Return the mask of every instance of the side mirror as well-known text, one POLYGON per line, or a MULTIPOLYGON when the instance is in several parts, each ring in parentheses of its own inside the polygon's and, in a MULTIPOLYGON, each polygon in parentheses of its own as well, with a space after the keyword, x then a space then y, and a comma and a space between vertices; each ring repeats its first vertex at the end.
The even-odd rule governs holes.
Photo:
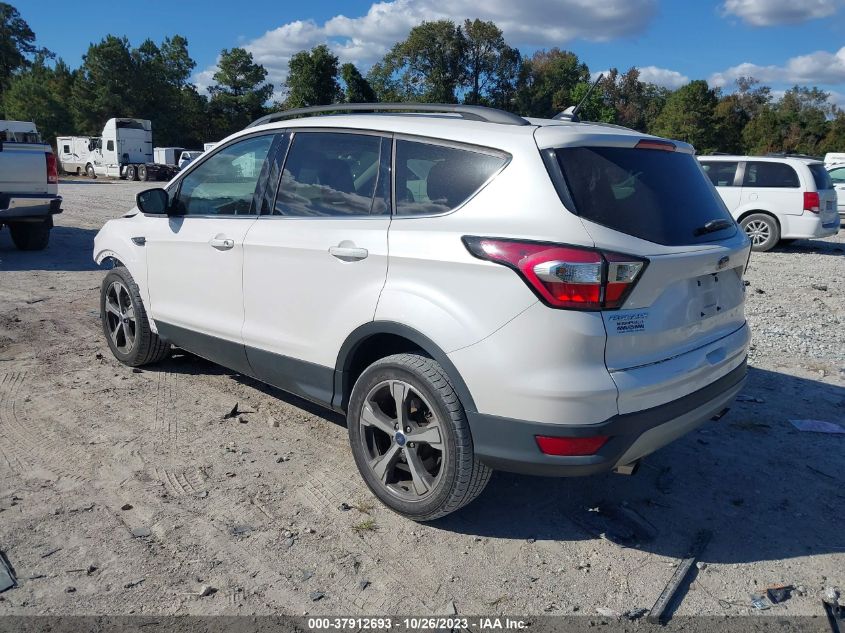
POLYGON ((164 215, 168 214, 169 198, 167 191, 162 188, 153 188, 141 192, 136 195, 136 203, 139 210, 145 214, 164 215))

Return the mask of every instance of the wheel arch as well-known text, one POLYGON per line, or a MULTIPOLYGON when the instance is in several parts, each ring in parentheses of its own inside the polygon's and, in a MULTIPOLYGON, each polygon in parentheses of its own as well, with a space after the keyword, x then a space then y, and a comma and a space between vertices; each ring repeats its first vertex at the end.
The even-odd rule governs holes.
POLYGON ((777 215, 770 211, 762 209, 748 209, 750 210, 743 211, 737 219, 737 223, 739 223, 749 216, 755 214, 761 214, 766 215, 770 217, 775 221, 780 231, 782 229, 782 225, 777 215))
POLYGON ((399 323, 388 321, 373 321, 360 326, 349 335, 340 349, 335 367, 333 408, 342 411, 346 410, 352 389, 357 379, 364 370, 375 361, 393 354, 404 352, 422 352, 439 363, 447 374, 466 411, 473 412, 477 410, 469 390, 457 369, 442 349, 428 337, 415 329, 399 323))

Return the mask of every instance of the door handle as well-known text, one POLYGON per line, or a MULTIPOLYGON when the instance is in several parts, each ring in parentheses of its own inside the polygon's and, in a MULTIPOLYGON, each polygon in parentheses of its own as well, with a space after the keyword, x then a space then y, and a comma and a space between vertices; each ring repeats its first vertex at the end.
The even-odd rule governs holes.
POLYGON ((217 236, 219 237, 212 238, 208 243, 215 249, 223 251, 232 249, 235 243, 233 239, 225 238, 217 236))
POLYGON ((355 247, 352 242, 345 241, 340 244, 329 248, 329 253, 333 256, 343 261, 357 261, 365 259, 368 255, 368 250, 364 248, 355 247))

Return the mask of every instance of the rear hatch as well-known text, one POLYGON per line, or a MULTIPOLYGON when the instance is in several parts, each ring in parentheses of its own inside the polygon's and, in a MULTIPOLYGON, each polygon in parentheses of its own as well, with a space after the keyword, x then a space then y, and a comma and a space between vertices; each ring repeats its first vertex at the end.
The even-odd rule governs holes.
POLYGON ((823 163, 820 162, 816 163, 809 163, 808 167, 813 177, 815 186, 818 193, 819 199, 818 211, 823 225, 838 224, 839 220, 837 205, 837 193, 830 175, 826 170, 823 163))
POLYGON ((750 253, 750 243, 731 217, 716 190, 703 173, 689 145, 624 134, 610 135, 593 144, 586 138, 581 144, 546 149, 547 166, 551 155, 560 171, 563 203, 580 217, 599 250, 636 256, 647 261, 621 308, 601 312, 607 334, 605 361, 619 388, 620 413, 656 406, 705 386, 735 368, 744 359, 747 331, 745 326, 743 273, 750 253))

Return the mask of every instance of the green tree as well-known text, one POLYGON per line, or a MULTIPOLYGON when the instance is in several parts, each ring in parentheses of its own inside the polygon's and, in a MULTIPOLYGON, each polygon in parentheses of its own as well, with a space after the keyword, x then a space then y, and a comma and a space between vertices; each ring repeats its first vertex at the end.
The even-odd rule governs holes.
POLYGON ((718 99, 716 91, 710 88, 705 80, 694 80, 670 95, 663 110, 654 122, 653 132, 661 136, 677 139, 693 144, 700 154, 710 153, 718 149, 718 141, 714 124, 714 114, 718 99))
POLYGON ((355 65, 351 63, 346 63, 341 66, 340 75, 345 87, 344 91, 345 97, 345 101, 349 103, 372 103, 377 101, 376 94, 372 87, 365 77, 363 77, 355 65))
POLYGON ((380 63, 376 76, 376 92, 389 90, 402 100, 416 100, 425 102, 457 103, 457 90, 464 80, 463 66, 466 41, 461 29, 448 19, 430 22, 424 22, 412 29, 405 40, 396 44, 380 63))
MULTIPOLYGON (((598 84, 583 104, 578 114, 579 119, 583 121, 589 121, 609 123, 614 123, 616 115, 613 105, 608 102, 599 85, 598 84)), ((573 87, 571 95, 573 100, 573 104, 577 105, 585 98, 592 85, 591 83, 582 82, 573 87)))
POLYGON ((322 44, 315 47, 310 51, 301 51, 292 56, 289 62, 289 72, 285 83, 287 90, 287 96, 284 102, 284 108, 289 109, 317 105, 325 105, 334 103, 341 100, 343 93, 337 80, 338 70, 338 58, 329 49, 326 45, 322 44))
POLYGON ((28 67, 33 59, 37 57, 42 59, 53 56, 49 51, 36 47, 34 33, 15 7, 5 2, 0 2, 0 98, 11 80, 13 73, 18 70, 28 67))
POLYGON ((463 76, 467 90, 464 97, 464 102, 470 104, 490 104, 495 101, 507 100, 506 94, 512 98, 515 82, 518 75, 519 53, 507 44, 499 27, 491 21, 472 20, 466 19, 463 26, 464 44, 463 76))
POLYGON ((252 54, 242 48, 234 48, 222 50, 218 64, 218 69, 213 78, 217 84, 210 87, 209 113, 213 120, 214 137, 222 137, 241 129, 266 112, 265 104, 272 94, 274 85, 265 82, 267 71, 263 66, 254 62, 252 54))
POLYGON ((572 92, 578 84, 588 82, 590 78, 589 68, 574 53, 554 48, 548 51, 544 50, 538 51, 523 63, 517 86, 516 101, 518 111, 526 115, 540 117, 551 117, 577 102, 572 92))
POLYGON ((73 129, 73 121, 67 98, 70 93, 73 80, 70 70, 64 62, 60 60, 51 68, 42 56, 38 56, 31 66, 16 73, 12 78, 7 89, 3 94, 2 108, 10 119, 33 121, 37 126, 43 138, 52 142, 56 135, 71 133, 73 129))
POLYGON ((827 133, 819 146, 819 153, 836 152, 841 152, 845 151, 845 111, 841 110, 837 110, 835 117, 830 122, 827 133))
POLYGON ((640 71, 636 67, 632 67, 622 74, 617 68, 612 68, 607 72, 597 88, 603 91, 606 103, 614 109, 615 113, 614 117, 617 124, 644 132, 649 130, 664 106, 670 92, 668 89, 640 80, 640 71))
POLYGON ((127 39, 109 35, 100 42, 91 45, 85 55, 73 87, 71 105, 78 133, 95 135, 100 133, 106 120, 113 117, 125 117, 140 116, 141 112, 137 107, 137 88, 138 84, 132 52, 127 39))

